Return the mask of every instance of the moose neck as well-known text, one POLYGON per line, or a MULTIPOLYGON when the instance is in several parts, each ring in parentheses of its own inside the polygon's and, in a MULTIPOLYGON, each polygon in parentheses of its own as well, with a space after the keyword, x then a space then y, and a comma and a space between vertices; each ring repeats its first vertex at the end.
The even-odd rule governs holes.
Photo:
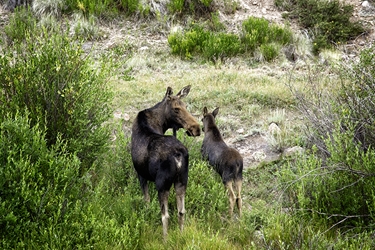
POLYGON ((170 128, 172 128, 173 127, 169 125, 168 119, 165 114, 165 102, 163 101, 158 103, 153 107, 148 109, 150 115, 149 116, 149 125, 154 131, 158 133, 163 134, 170 128))
POLYGON ((218 140, 222 140, 222 137, 220 132, 218 128, 213 119, 213 117, 211 121, 210 119, 207 123, 207 126, 205 128, 206 132, 204 133, 210 133, 212 135, 212 139, 218 140))

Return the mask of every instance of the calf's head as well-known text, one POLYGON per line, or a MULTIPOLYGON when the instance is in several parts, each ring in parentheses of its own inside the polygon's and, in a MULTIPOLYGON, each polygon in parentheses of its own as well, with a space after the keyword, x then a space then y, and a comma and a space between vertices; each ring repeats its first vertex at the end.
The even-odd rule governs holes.
POLYGON ((164 100, 166 104, 165 107, 165 114, 168 120, 169 126, 176 130, 180 128, 184 128, 189 136, 200 136, 200 127, 198 121, 187 111, 185 103, 181 99, 188 95, 191 86, 190 85, 181 89, 174 97, 173 92, 171 87, 168 87, 164 100))
POLYGON ((203 126, 202 130, 204 131, 208 131, 208 128, 211 126, 215 126, 215 120, 217 113, 218 115, 219 109, 220 108, 216 108, 212 113, 209 113, 207 107, 204 107, 203 112, 203 119, 202 117, 203 126))

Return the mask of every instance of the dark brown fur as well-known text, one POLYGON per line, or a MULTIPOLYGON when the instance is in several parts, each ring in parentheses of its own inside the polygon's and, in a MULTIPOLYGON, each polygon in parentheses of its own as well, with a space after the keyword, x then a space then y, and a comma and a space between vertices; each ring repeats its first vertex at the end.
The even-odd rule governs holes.
POLYGON ((219 130, 215 122, 215 118, 220 108, 216 108, 212 113, 208 113, 207 108, 205 106, 203 112, 203 130, 205 135, 201 149, 202 156, 209 161, 209 163, 220 175, 224 184, 228 191, 230 206, 229 213, 232 218, 235 202, 239 211, 239 215, 241 216, 242 208, 242 200, 241 195, 242 181, 243 159, 239 152, 235 149, 227 146, 223 139, 219 130))
POLYGON ((186 86, 175 96, 172 95, 172 90, 169 86, 165 95, 162 101, 152 107, 139 112, 133 124, 132 130, 131 147, 131 152, 133 164, 138 176, 145 200, 149 202, 150 198, 148 192, 148 181, 155 182, 162 215, 163 233, 165 238, 167 234, 168 222, 169 215, 168 212, 168 198, 171 186, 174 185, 176 193, 177 206, 180 229, 183 229, 185 209, 184 204, 184 200, 188 179, 188 167, 189 157, 187 149, 175 136, 168 136, 163 134, 171 127, 174 134, 180 128, 184 128, 189 136, 200 136, 200 128, 198 123, 194 117, 186 110, 185 104, 180 100, 190 92, 190 86, 186 86))

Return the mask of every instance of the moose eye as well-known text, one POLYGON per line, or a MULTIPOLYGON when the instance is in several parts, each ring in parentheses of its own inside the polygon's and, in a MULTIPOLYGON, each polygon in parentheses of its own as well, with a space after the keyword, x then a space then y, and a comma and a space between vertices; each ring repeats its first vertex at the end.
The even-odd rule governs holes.
POLYGON ((174 112, 177 113, 178 113, 180 109, 178 108, 174 108, 174 112))

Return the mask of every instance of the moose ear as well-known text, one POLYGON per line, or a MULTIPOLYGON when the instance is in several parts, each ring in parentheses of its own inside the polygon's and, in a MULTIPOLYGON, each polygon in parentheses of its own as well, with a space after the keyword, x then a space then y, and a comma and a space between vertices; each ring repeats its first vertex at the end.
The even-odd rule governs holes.
POLYGON ((177 97, 182 98, 186 96, 187 96, 190 91, 191 85, 187 85, 189 86, 186 86, 179 91, 177 95, 177 97))
POLYGON ((203 110, 203 116, 206 116, 208 112, 208 111, 207 107, 204 107, 203 110))
POLYGON ((212 114, 214 117, 215 118, 216 118, 216 114, 217 115, 219 111, 219 107, 217 107, 212 113, 212 114))
POLYGON ((167 87, 167 91, 166 92, 165 97, 170 97, 173 93, 173 91, 171 87, 167 87))

